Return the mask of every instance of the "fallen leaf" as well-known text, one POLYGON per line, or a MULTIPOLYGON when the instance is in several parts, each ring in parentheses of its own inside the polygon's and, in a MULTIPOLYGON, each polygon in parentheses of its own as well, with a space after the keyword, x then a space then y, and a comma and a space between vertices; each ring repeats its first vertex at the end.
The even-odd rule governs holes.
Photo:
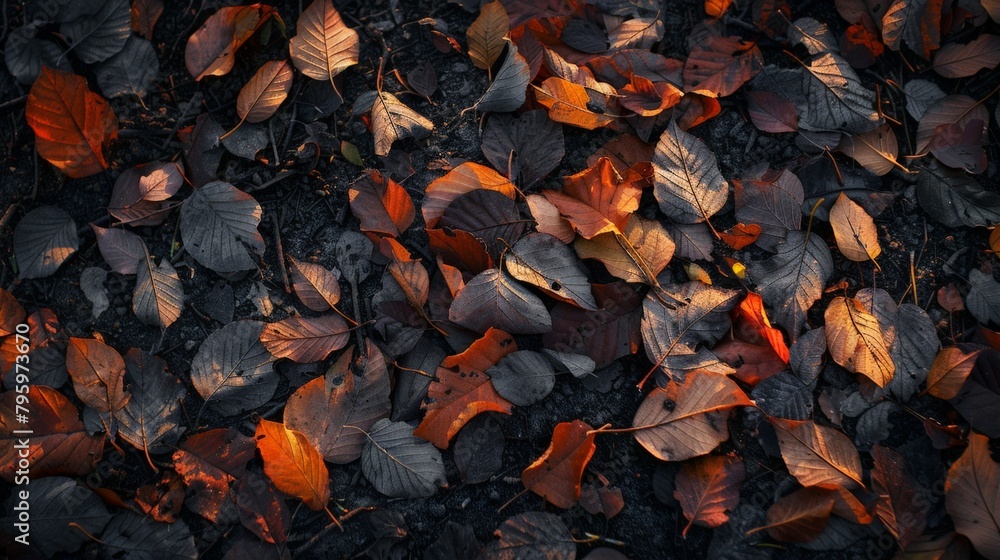
POLYGON ((687 375, 683 383, 670 382, 665 389, 656 386, 640 405, 629 430, 640 444, 655 457, 664 461, 681 461, 709 453, 729 437, 727 418, 732 408, 753 405, 736 383, 723 375, 693 371, 687 375))
POLYGON ((439 487, 447 486, 447 481, 444 464, 440 452, 432 444, 422 440, 414 435, 412 426, 404 422, 394 422, 384 417, 372 426, 361 454, 361 467, 365 477, 380 493, 392 498, 426 498, 436 493, 439 487))
POLYGON ((157 522, 144 515, 140 515, 131 511, 119 511, 111 520, 102 533, 103 550, 108 554, 120 557, 141 557, 151 555, 150 551, 170 551, 171 557, 179 559, 194 560, 198 558, 198 552, 191 531, 182 519, 170 524, 157 522))
POLYGON ((110 0, 99 5, 97 9, 83 16, 63 21, 59 28, 59 32, 70 44, 70 50, 85 63, 91 64, 105 60, 122 50, 132 32, 129 0, 110 0))
POLYGON ((851 136, 845 136, 838 146, 839 150, 854 159, 866 169, 879 176, 887 174, 895 167, 904 168, 897 162, 898 150, 898 145, 895 133, 887 122, 881 126, 871 131, 851 136))
POLYGON ((526 90, 530 77, 528 65, 524 57, 519 54, 515 43, 507 39, 506 41, 507 49, 504 61, 496 73, 483 96, 474 104, 473 109, 484 112, 513 112, 524 104, 526 97, 526 90))
POLYGON ((906 472, 905 460, 898 452, 875 444, 871 451, 874 462, 874 467, 871 473, 872 491, 879 495, 875 508, 877 516, 897 541, 903 550, 923 533, 927 523, 927 508, 920 505, 918 494, 920 487, 906 472))
POLYGON ((165 329, 171 325, 180 317, 184 304, 184 295, 181 282, 176 271, 167 259, 162 259, 159 265, 154 264, 153 258, 147 254, 140 262, 136 272, 136 284, 133 294, 133 310, 137 317, 145 323, 165 329))
POLYGON ((450 204, 459 197, 470 192, 481 189, 497 191, 509 198, 513 199, 516 191, 514 185, 507 179, 492 169, 483 165, 471 162, 464 162, 441 177, 431 182, 426 189, 425 198, 421 207, 421 212, 427 227, 432 228, 436 226, 450 204))
POLYGON ((296 390, 286 403, 284 414, 284 422, 287 427, 301 432, 317 449, 327 461, 339 464, 349 463, 359 458, 366 439, 365 433, 379 420, 388 416, 391 407, 389 399, 390 387, 386 363, 381 351, 373 344, 368 344, 367 354, 359 366, 364 367, 361 376, 352 372, 351 351, 345 352, 323 376, 315 378, 296 390))
POLYGON ((882 252, 878 239, 878 232, 871 216, 858 204, 841 192, 829 213, 829 220, 837 242, 838 247, 843 255, 852 261, 859 262, 873 261, 882 252))
POLYGON ((316 312, 323 312, 332 308, 340 301, 341 291, 338 272, 331 271, 318 264, 299 261, 289 256, 291 265, 290 270, 293 288, 300 301, 309 309, 316 312))
POLYGON ((781 498, 767 509, 767 525, 754 530, 767 530, 770 536, 779 541, 805 543, 817 539, 827 526, 834 506, 834 497, 828 490, 817 487, 808 487, 799 489, 781 498))
POLYGON ((342 348, 346 345, 350 335, 350 329, 344 319, 338 315, 326 315, 312 318, 302 317, 292 317, 266 325, 260 335, 260 340, 269 353, 278 358, 288 358, 296 362, 305 363, 322 361, 331 353, 342 348))
POLYGON ((555 385, 555 370, 549 359, 537 352, 525 350, 519 350, 504 357, 495 365, 489 368, 486 372, 499 395, 516 406, 528 406, 541 401, 552 391, 555 385))
POLYGON ((371 232, 392 237, 399 237, 414 221, 415 211, 411 197, 403 187, 390 178, 375 170, 368 170, 361 178, 351 184, 348 195, 352 213, 361 221, 360 230, 366 232, 371 232))
POLYGON ((159 61, 153 45, 147 40, 132 35, 121 51, 100 63, 93 69, 99 86, 104 95, 108 97, 113 97, 125 95, 135 95, 141 98, 145 96, 156 78, 159 71, 159 61))
POLYGON ((668 82, 653 82, 640 75, 632 75, 632 81, 618 92, 623 96, 620 100, 621 105, 643 117, 652 117, 677 104, 680 100, 683 94, 679 89, 668 82))
POLYGON ((323 510, 330 498, 329 475, 328 470, 321 456, 301 432, 289 429, 281 423, 261 419, 256 428, 255 439, 264 463, 264 471, 278 489, 285 493, 301 499, 306 506, 315 511, 323 510))
POLYGON ((329 81, 335 93, 340 94, 332 79, 351 66, 357 64, 359 58, 360 46, 358 33, 346 25, 330 0, 316 0, 302 11, 296 23, 296 35, 289 40, 290 57, 297 69, 305 75, 315 80, 329 81))
POLYGON ((825 488, 836 486, 842 486, 849 489, 863 487, 861 463, 856 446, 847 436, 833 428, 820 425, 812 421, 799 421, 770 418, 771 425, 775 426, 781 454, 789 471, 801 485, 808 487, 815 486, 825 488))
POLYGON ((643 298, 624 281, 608 284, 595 284, 591 287, 599 310, 588 311, 570 304, 558 303, 551 310, 553 326, 551 331, 543 335, 543 342, 546 348, 560 352, 577 353, 590 357, 598 368, 606 367, 620 357, 636 353, 642 342, 640 327, 643 298))
POLYGON ((483 336, 472 344, 465 352, 447 357, 437 369, 435 378, 428 388, 428 401, 426 415, 413 434, 432 443, 440 449, 446 449, 449 442, 468 421, 479 413, 489 411, 510 413, 512 404, 498 395, 484 372, 506 355, 518 349, 511 335, 491 327, 483 336))
POLYGON ((979 120, 972 120, 964 127, 958 124, 944 124, 937 127, 927 146, 928 150, 942 163, 950 167, 964 170, 970 173, 978 174, 986 171, 988 162, 982 143, 985 123, 979 120))
POLYGON ((896 369, 891 357, 876 317, 868 313, 856 299, 838 296, 831 301, 824 313, 825 329, 828 349, 834 361, 854 373, 859 373, 867 377, 877 385, 883 387, 892 380, 896 369))
POLYGON ((261 257, 264 252, 264 241, 257 229, 262 215, 261 207, 252 196, 223 181, 212 181, 196 189, 181 207, 181 238, 187 251, 202 265, 218 273, 229 273, 257 268, 254 256, 261 257))
POLYGON ((949 43, 935 53, 932 68, 940 75, 946 78, 963 78, 972 76, 983 69, 994 69, 1000 62, 1000 36, 985 33, 965 44, 949 43))
POLYGON ((24 279, 48 277, 55 273, 58 269, 79 248, 79 238, 74 220, 63 210, 54 206, 39 206, 26 214, 14 229, 12 244, 20 278, 24 279))
POLYGON ((131 24, 134 31, 148 40, 152 41, 154 27, 164 10, 164 5, 162 0, 133 0, 131 8, 131 24))
POLYGON ((277 17, 277 12, 270 6, 259 3, 250 5, 222 7, 208 18, 201 27, 190 36, 185 47, 185 64, 190 75, 197 81, 207 76, 220 76, 228 73, 235 63, 235 52, 259 29, 273 16, 277 17))
POLYGON ((965 381, 974 368, 978 357, 982 350, 975 350, 968 352, 958 347, 949 347, 941 350, 937 355, 927 375, 927 385, 925 392, 942 399, 951 399, 958 395, 965 381))
POLYGON ((522 481, 525 487, 557 507, 567 509, 576 504, 580 496, 580 485, 584 470, 596 450, 594 442, 595 434, 591 426, 580 420, 569 422, 560 422, 555 426, 550 444, 547 450, 522 472, 522 481))
POLYGON ((258 123, 268 119, 275 113, 290 91, 293 75, 292 69, 286 60, 266 61, 241 89, 236 100, 236 109, 242 125, 243 121, 250 123, 258 123))
POLYGON ((562 126, 548 118, 545 111, 536 109, 524 112, 519 116, 495 114, 489 118, 482 133, 481 148, 486 159, 503 174, 526 189, 532 187, 560 164, 565 152, 562 126))
POLYGON ((239 320, 224 326, 206 337, 191 362, 190 378, 193 386, 208 406, 224 416, 231 416, 261 406, 270 400, 278 384, 278 375, 273 369, 274 358, 261 343, 260 339, 264 324, 257 321, 239 320))
MULTIPOLYGON (((916 135, 916 153, 921 154, 926 152, 933 138, 938 132, 942 125, 957 125, 963 130, 967 128, 972 121, 978 120, 988 124, 990 117, 988 110, 978 101, 966 95, 959 94, 945 95, 928 107, 920 119, 916 135)), ((981 142, 985 142, 985 131, 981 142)))
POLYGON ((700 457, 684 463, 677 475, 675 484, 674 497, 681 505, 684 516, 689 520, 681 534, 684 538, 692 525, 710 528, 718 527, 729 521, 729 512, 735 509, 739 502, 739 491, 745 476, 745 468, 742 460, 734 455, 700 457))
POLYGON ((67 369, 73 382, 74 392, 86 404, 99 412, 116 414, 121 408, 127 404, 131 395, 124 388, 125 363, 119 353, 100 340, 71 337, 67 349, 67 369))
POLYGON ((935 220, 949 227, 959 227, 963 225, 971 227, 987 226, 1000 222, 1000 195, 993 191, 985 188, 978 182, 963 171, 951 169, 934 162, 922 169, 917 180, 917 199, 922 209, 935 220))
POLYGON ((805 115, 800 109, 800 127, 806 130, 840 130, 850 133, 862 133, 871 130, 880 124, 881 118, 873 108, 876 94, 863 86, 857 74, 842 57, 833 53, 828 52, 814 58, 803 68, 804 84, 807 95, 805 115))
POLYGON ((555 514, 543 512, 526 512, 514 516, 503 522, 494 534, 499 537, 497 552, 497 558, 530 558, 565 559, 570 560, 575 559, 577 544, 561 519, 555 514))
POLYGON ((695 45, 685 63, 683 76, 685 92, 694 92, 711 97, 725 97, 733 94, 745 83, 755 76, 763 65, 763 56, 755 43, 748 43, 737 37, 711 36, 695 45))
POLYGON ((548 332, 552 327, 551 317, 543 302, 523 285, 503 271, 496 269, 489 269, 479 274, 470 281, 455 299, 449 310, 449 319, 453 322, 476 332, 487 332, 491 327, 519 334, 538 334, 548 332))
POLYGON ((36 149, 41 156, 71 178, 81 178, 95 174, 109 167, 105 151, 110 143, 118 138, 118 122, 114 112, 106 100, 89 90, 83 77, 44 66, 31 88, 25 108, 25 119, 34 132, 36 149))
POLYGON ((542 233, 529 233, 512 246, 505 261, 507 270, 514 278, 536 286, 547 294, 559 300, 573 303, 584 309, 597 310, 596 303, 591 292, 586 270, 568 247, 553 236, 542 233))
POLYGON ((798 114, 794 104, 778 94, 767 91, 746 91, 748 105, 747 109, 752 122, 760 131, 775 133, 794 132, 798 130, 798 114))
POLYGON ((404 104, 391 93, 379 91, 372 91, 361 95, 355 102, 353 112, 356 116, 371 111, 371 128, 375 141, 375 154, 382 157, 387 156, 392 146, 397 140, 410 138, 419 139, 428 136, 435 126, 432 122, 404 104))
POLYGON ((174 468, 183 478, 188 490, 187 506, 195 512, 213 522, 217 519, 224 502, 230 498, 230 485, 244 478, 246 463, 254 457, 255 447, 252 439, 242 434, 234 428, 217 428, 195 434, 185 440, 173 454, 174 468))
POLYGON ((161 453, 171 450, 185 429, 181 425, 181 404, 187 393, 179 379, 167 372, 166 361, 131 347, 124 357, 126 372, 131 398, 114 416, 118 421, 118 434, 138 449, 148 453, 161 453))
POLYGON ((573 243, 578 255, 584 259, 595 259, 603 263, 611 274, 625 281, 643 283, 657 287, 657 277, 670 262, 675 252, 675 244, 667 231, 659 221, 646 219, 634 214, 628 218, 622 233, 602 233, 590 239, 579 238, 573 243))
MULTIPOLYGON (((240 523, 266 543, 286 543, 292 524, 292 512, 286 501, 287 495, 277 490, 273 483, 260 470, 251 470, 243 473, 233 485, 233 490, 240 523)), ((234 551, 240 552, 235 545, 227 554, 226 560, 237 560, 245 556, 234 556, 234 551)), ((278 556, 277 560, 289 560, 278 556)), ((256 554, 261 554, 259 545, 256 554)), ((227 498, 231 500, 232 496, 227 493, 227 498)), ((254 448, 251 444, 251 457, 254 448)))
POLYGON ((507 14, 502 3, 498 1, 494 1, 482 5, 478 16, 468 28, 466 32, 468 43, 468 53, 473 63, 476 67, 490 71, 494 64, 500 57, 506 45, 505 38, 509 32, 509 27, 507 14))
POLYGON ((562 193, 543 189, 542 193, 548 201, 557 207, 562 215, 566 217, 582 237, 589 239, 603 233, 622 233, 632 213, 638 209, 641 191, 630 182, 625 181, 617 172, 608 158, 600 158, 596 164, 581 172, 564 178, 564 187, 562 193))
POLYGON ((977 551, 987 557, 995 557, 1000 555, 1000 519, 997 514, 1000 509, 1000 465, 991 458, 988 437, 974 433, 969 433, 969 445, 960 457, 952 465, 948 471, 945 484, 945 506, 955 525, 955 530, 969 539, 977 551))
POLYGON ((723 179, 714 155, 703 141, 679 128, 676 121, 672 121, 660 138, 653 159, 656 180, 654 193, 662 211, 673 220, 682 223, 698 223, 706 221, 723 207, 728 198, 728 183, 723 179))
POLYGON ((943 0, 894 0, 882 17, 882 37, 886 46, 895 51, 899 51, 903 43, 929 61, 932 52, 940 47, 943 0))
POLYGON ((555 77, 550 77, 543 82, 540 88, 536 87, 535 92, 537 101, 548 109, 548 117, 554 121, 590 130, 610 125, 615 122, 615 118, 604 113, 604 108, 607 104, 607 95, 561 78, 555 77))

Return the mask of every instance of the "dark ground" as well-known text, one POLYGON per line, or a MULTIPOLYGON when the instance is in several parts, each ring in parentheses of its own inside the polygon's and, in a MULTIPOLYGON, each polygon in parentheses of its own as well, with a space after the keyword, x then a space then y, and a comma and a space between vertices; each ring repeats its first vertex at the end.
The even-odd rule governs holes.
MULTIPOLYGON (((183 67, 184 40, 210 12, 194 13, 180 5, 166 10, 155 29, 154 44, 160 57, 160 77, 144 109, 128 97, 112 101, 123 131, 112 152, 114 168, 86 179, 68 180, 46 162, 35 159, 30 129, 23 122, 23 105, 0 110, 3 163, 0 178, 0 211, 16 206, 0 233, 0 285, 10 288, 29 313, 44 306, 54 310, 70 336, 88 336, 97 331, 117 350, 135 346, 165 358, 171 371, 184 380, 196 348, 207 334, 222 326, 200 313, 221 278, 186 257, 177 263, 189 307, 165 333, 139 322, 131 311, 132 278, 109 274, 110 308, 95 322, 78 285, 82 269, 105 265, 88 227, 79 250, 53 277, 14 283, 9 236, 21 216, 36 206, 51 204, 68 211, 79 226, 103 220, 115 176, 132 165, 174 157, 180 144, 159 148, 181 114, 180 107, 199 91, 205 95, 204 107, 226 128, 236 120, 233 101, 239 88, 262 61, 287 56, 286 40, 275 36, 268 47, 249 44, 238 53, 232 73, 195 84, 183 67)), ((444 454, 450 486, 430 499, 388 501, 365 482, 358 463, 330 467, 335 498, 348 509, 371 505, 401 515, 409 535, 392 549, 391 557, 419 557, 448 521, 469 525, 484 544, 504 519, 523 511, 550 511, 560 514, 579 540, 592 533, 604 540, 579 546, 580 557, 596 545, 617 548, 632 558, 705 558, 714 532, 693 526, 686 539, 680 536, 686 522, 670 495, 675 468, 651 458, 629 436, 601 436, 588 473, 601 473, 624 492, 625 510, 610 521, 577 508, 562 512, 529 492, 498 513, 498 508, 522 489, 519 472, 546 449, 555 423, 579 418, 593 425, 628 426, 642 396, 633 386, 648 366, 642 357, 631 357, 609 368, 604 386, 561 377, 553 394, 537 405, 515 408, 512 416, 497 416, 506 440, 502 470, 485 484, 463 485, 449 451, 444 454)), ((420 62, 430 61, 441 83, 432 104, 410 95, 404 101, 436 124, 429 139, 396 144, 411 156, 413 175, 399 178, 418 206, 425 186, 444 172, 433 169, 444 160, 486 162, 479 148, 479 121, 473 112, 459 116, 484 90, 487 78, 463 54, 438 52, 416 20, 429 16, 443 19, 464 44, 464 30, 475 16, 442 1, 401 2, 404 25, 395 25, 384 2, 337 2, 349 25, 381 25, 393 54, 387 67, 405 74, 420 62)), ((347 186, 361 174, 361 169, 326 152, 313 175, 296 175, 260 190, 254 188, 274 177, 276 168, 227 155, 220 169, 220 177, 252 193, 264 209, 260 230, 268 244, 261 273, 232 282, 236 318, 262 318, 249 295, 259 280, 267 287, 277 318, 297 302, 283 290, 274 245, 276 217, 285 253, 300 258, 315 256, 329 268, 335 264, 332 247, 343 228, 358 228, 347 207, 347 186)), ((919 253, 916 276, 921 303, 938 323, 942 336, 961 340, 970 324, 954 323, 932 300, 936 288, 957 280, 942 270, 943 263, 960 247, 973 247, 950 266, 964 276, 986 246, 985 236, 966 229, 950 231, 930 221, 916 206, 912 187, 902 175, 888 174, 878 189, 901 194, 877 220, 883 249, 882 273, 873 274, 872 267, 838 259, 834 282, 843 276, 853 287, 878 285, 899 300, 909 283, 909 251, 919 253)), ((743 113, 740 94, 723 101, 723 114, 694 130, 716 154, 725 178, 736 178, 750 165, 764 161, 778 169, 799 163, 802 156, 789 135, 758 134, 743 113)), ((731 424, 732 438, 721 449, 739 451, 748 469, 741 501, 758 516, 781 492, 787 477, 780 458, 766 454, 757 436, 757 417, 740 412, 731 424)), ((324 514, 298 508, 288 546, 296 558, 352 558, 362 554, 377 541, 369 513, 348 521, 344 532, 328 531, 311 541, 329 523, 324 514)), ((847 550, 816 552, 793 546, 741 547, 731 557, 820 558, 889 557, 894 551, 871 530, 847 550)), ((565 128, 566 157, 543 185, 584 168, 587 157, 616 133, 565 128)), ((126 495, 154 478, 141 454, 127 445, 124 461, 103 460, 111 467, 100 485, 126 495)), ((684 58, 686 33, 702 16, 700 1, 668 2, 665 55, 684 58)), ((235 536, 253 536, 237 522, 230 528, 214 526, 185 510, 184 516, 206 558, 222 558, 235 536)), ((387 167, 372 151, 372 137, 359 120, 351 117, 349 103, 324 120, 337 139, 355 143, 369 167, 387 167)), ((372 87, 381 47, 362 32, 361 61, 344 74, 344 96, 349 102, 372 87)), ((177 226, 176 213, 160 227, 137 228, 153 254, 168 257, 177 226)), ((273 127, 285 161, 306 137, 301 123, 286 137, 291 102, 286 102, 273 127)), ((203 425, 236 425, 249 435, 254 429, 256 414, 228 419, 205 417, 203 425)), ((926 462, 926 472, 939 474, 946 458, 913 445, 911 451, 926 462)), ((812 2, 809 14, 834 26, 843 24, 831 7, 812 2)), ((292 34, 299 2, 274 2, 292 34)), ((716 531, 713 555, 723 553, 734 533, 724 528, 716 531)), ((284 378, 271 404, 281 404, 297 387, 284 378)), ((908 415, 896 425, 900 435, 923 429, 908 415)), ((379 290, 378 271, 361 287, 366 298, 379 290)), ((19 23, 18 2, 4 2, 11 24, 19 23)), ((77 554, 82 558, 96 557, 100 545, 90 543, 77 554)), ((407 246, 421 246, 421 229, 413 226, 407 246)), ((993 162, 982 183, 996 186, 993 162)), ((280 418, 280 412, 269 404, 258 412, 280 418)), ((0 89, 12 83, 0 70, 0 89)), ((397 84, 388 77, 386 89, 397 92, 397 84)), ((5 98, 26 94, 13 88, 5 98)), ((187 409, 191 415, 201 403, 190 403, 187 409)), ((191 113, 179 125, 194 124, 191 113)), ((720 214, 731 219, 731 206, 720 214)))

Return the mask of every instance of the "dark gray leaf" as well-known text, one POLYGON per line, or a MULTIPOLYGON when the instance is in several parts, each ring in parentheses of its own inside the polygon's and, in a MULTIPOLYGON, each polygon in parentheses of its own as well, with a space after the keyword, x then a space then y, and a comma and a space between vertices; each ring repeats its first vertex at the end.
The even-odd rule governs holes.
POLYGON ((180 426, 182 415, 182 401, 188 392, 177 378, 166 371, 167 365, 162 359, 133 348, 125 354, 126 378, 132 397, 126 405, 115 413, 120 436, 138 449, 154 453, 162 453, 171 449, 185 429, 180 426))
POLYGON ((889 416, 902 409, 897 404, 891 401, 881 401, 866 410, 858 419, 856 426, 855 442, 859 448, 867 449, 874 443, 878 443, 887 439, 891 435, 893 426, 889 420, 889 416))
POLYGON ((596 364, 594 360, 588 356, 580 354, 543 349, 542 352, 557 369, 557 372, 570 372, 574 377, 579 378, 593 374, 596 368, 596 364))
POLYGON ((917 79, 913 79, 908 81, 903 87, 906 98, 906 107, 907 111, 914 120, 920 121, 927 109, 933 106, 939 101, 946 96, 939 86, 933 82, 927 80, 917 79))
POLYGON ((486 556, 492 560, 540 560, 549 559, 572 560, 576 557, 576 545, 571 534, 561 519, 556 514, 541 512, 528 512, 513 516, 505 521, 496 531, 500 538, 498 545, 493 553, 486 556))
POLYGON ((19 83, 26 86, 32 84, 44 66, 68 72, 72 71, 69 59, 63 55, 62 49, 52 41, 36 37, 38 27, 32 23, 12 30, 8 36, 4 46, 4 57, 7 68, 19 83))
POLYGON ((653 158, 655 177, 654 193, 661 210, 674 221, 687 224, 704 222, 722 208, 728 198, 728 184, 722 176, 714 154, 702 140, 680 129, 673 119, 657 143, 653 158))
POLYGON ((574 303, 585 310, 598 310, 592 294, 585 267, 569 247, 558 239, 548 234, 535 232, 524 236, 516 242, 507 254, 506 264, 508 272, 515 278, 535 286, 556 299, 574 303))
POLYGON ((1000 414, 996 414, 1000 407, 1000 352, 988 348, 977 357, 975 366, 957 395, 948 401, 969 423, 973 429, 992 438, 1000 437, 1000 414))
POLYGON ((265 324, 258 321, 235 321, 210 334, 201 345, 191 363, 191 380, 193 385, 208 406, 225 416, 230 416, 265 404, 273 395, 278 383, 278 376, 273 370, 273 357, 258 340, 265 324))
POLYGON ((1000 221, 1000 194, 986 189, 968 174, 933 163, 922 170, 918 177, 917 186, 917 199, 922 209, 933 218, 948 227, 959 227, 963 225, 971 227, 990 226, 1000 221))
POLYGON ((41 206, 27 213, 15 228, 13 236, 13 248, 19 272, 19 277, 23 279, 42 278, 52 275, 79 247, 79 240, 75 223, 71 217, 62 209, 52 206, 41 206))
POLYGON ((146 254, 145 244, 139 236, 127 230, 116 228, 104 228, 90 224, 97 238, 98 246, 102 256, 107 264, 116 272, 120 274, 136 274, 139 262, 145 258, 146 254))
POLYGON ((70 48, 83 62, 91 64, 105 60, 121 51, 132 33, 130 3, 126 0, 107 0, 96 13, 68 21, 60 26, 60 32, 71 44, 70 48))
POLYGON ((671 222, 667 224, 667 231, 670 237, 675 243, 675 255, 690 260, 702 260, 713 261, 713 237, 710 230, 704 223, 694 224, 683 224, 671 222))
POLYGON ((890 353, 896 368, 893 379, 887 384, 887 388, 902 401, 907 401, 917 392, 926 379, 931 365, 936 357, 941 345, 934 323, 923 309, 908 302, 900 305, 895 318, 895 337, 890 347, 890 353))
POLYGON ((412 89, 430 101, 430 97, 434 94, 438 87, 438 82, 436 73, 432 64, 428 61, 424 61, 412 69, 407 75, 407 81, 412 89))
POLYGON ((971 269, 969 276, 969 283, 970 289, 965 301, 966 308, 983 324, 992 322, 1000 325, 1000 285, 991 274, 985 273, 977 269, 971 269))
POLYGON ((497 269, 488 269, 470 280, 454 300, 449 310, 449 319, 461 326, 482 333, 492 327, 516 334, 537 334, 549 332, 552 327, 551 317, 543 302, 524 286, 506 274, 497 269))
POLYGON ((30 514, 30 526, 29 541, 38 552, 47 557, 51 557, 60 552, 74 553, 89 540, 86 533, 99 535, 111 517, 102 500, 88 488, 71 478, 60 476, 52 476, 31 481, 27 509, 15 492, 11 492, 4 508, 8 515, 3 521, 5 527, 11 530, 18 521, 19 510, 30 514))
POLYGON ((511 244, 521 237, 526 228, 526 223, 521 218, 515 202, 509 196, 494 190, 479 188, 460 195, 449 204, 438 222, 438 227, 447 227, 461 230, 471 233, 485 244, 495 263, 500 260, 500 256, 511 244))
POLYGON ((517 47, 513 42, 508 40, 506 54, 503 62, 483 96, 478 100, 474 107, 477 111, 492 112, 511 112, 523 105, 526 98, 526 91, 530 77, 529 67, 525 59, 517 51, 517 47))
POLYGON ((466 525, 461 525, 452 521, 448 521, 438 538, 424 551, 423 560, 465 560, 478 557, 482 547, 481 543, 476 539, 473 529, 466 525))
POLYGON ((92 315, 95 321, 109 306, 109 300, 107 290, 105 283, 107 279, 107 271, 99 267, 88 267, 81 272, 79 284, 81 290, 92 306, 92 315))
POLYGON ((786 370, 759 382, 754 388, 751 394, 752 398, 766 415, 794 420, 807 420, 812 418, 813 408, 813 391, 816 386, 816 381, 805 382, 798 376, 786 370))
POLYGON ((870 535, 870 531, 867 527, 836 516, 830 516, 826 527, 820 535, 811 541, 797 544, 805 550, 822 551, 843 550, 859 540, 870 535))
POLYGON ((831 32, 827 25, 809 17, 803 17, 796 20, 789 25, 787 33, 790 40, 805 47, 809 54, 814 55, 826 52, 839 52, 837 39, 831 32))
POLYGON ((791 370, 795 373, 805 382, 811 383, 817 379, 822 371, 824 363, 823 358, 826 352, 826 339, 824 326, 804 332, 789 348, 789 363, 791 370))
POLYGON ((811 60, 802 71, 804 88, 808 95, 803 107, 799 107, 800 127, 807 130, 839 130, 850 133, 862 133, 874 129, 882 120, 874 109, 875 93, 863 86, 857 74, 843 58, 836 54, 827 52, 811 60))
POLYGON ((560 164, 565 152, 564 139, 562 126, 548 118, 546 111, 536 109, 524 113, 519 116, 507 115, 494 115, 489 118, 483 132, 481 146, 484 155, 494 168, 525 189, 532 187, 560 164))
POLYGON ((94 70, 98 84, 105 97, 112 97, 130 94, 144 97, 157 75, 159 67, 157 55, 151 43, 145 39, 133 35, 129 37, 124 47, 121 51, 100 64, 96 65, 94 70))
POLYGON ((218 273, 229 273, 253 269, 257 266, 254 258, 264 254, 264 240, 257 230, 261 217, 261 207, 252 196, 225 182, 213 181, 196 189, 181 207, 181 236, 186 250, 201 264, 218 273))
POLYGON ((157 522, 151 518, 128 511, 121 511, 112 518, 100 538, 104 542, 103 557, 108 560, 128 559, 133 560, 170 560, 187 559, 194 560, 198 558, 198 552, 192 534, 182 519, 170 524, 157 522))
POLYGON ((790 231, 784 242, 778 245, 777 254, 764 261, 752 261, 748 268, 749 275, 756 283, 764 302, 773 309, 775 322, 784 327, 794 342, 804 326, 807 311, 820 296, 833 272, 833 257, 821 236, 802 231, 790 231))
POLYGON ((527 350, 519 350, 505 356, 497 364, 485 371, 490 377, 494 387, 500 395, 515 405, 520 406, 527 406, 538 402, 547 396, 554 388, 555 380, 555 372, 550 362, 541 354, 527 350))
POLYGON ((226 150, 233 154, 245 159, 254 160, 257 153, 267 147, 269 140, 268 125, 261 123, 245 123, 233 131, 220 142, 226 150))
POLYGON ((477 484, 488 480, 500 471, 503 465, 503 453, 505 446, 505 439, 499 422, 494 414, 487 413, 475 416, 462 428, 457 437, 453 450, 455 462, 463 481, 467 484, 477 484))
POLYGON ((195 127, 190 136, 190 140, 186 143, 184 153, 190 180, 196 188, 215 180, 221 159, 225 151, 220 145, 220 137, 226 132, 218 122, 208 113, 203 113, 197 117, 195 127))
POLYGON ((371 258, 373 246, 370 240, 361 233, 350 231, 345 231, 338 240, 336 246, 336 256, 339 267, 346 280, 354 286, 367 278, 371 270, 371 258))
POLYGON ((413 428, 402 422, 393 422, 384 418, 373 425, 361 455, 361 465, 365 478, 380 492, 390 497, 403 498, 428 497, 436 493, 438 488, 445 485, 447 481, 444 466, 440 452, 434 445, 413 435, 413 428))
POLYGON ((778 244, 784 240, 788 231, 800 229, 802 214, 801 207, 804 201, 804 194, 802 184, 794 174, 787 170, 777 173, 764 170, 764 173, 753 175, 739 181, 734 181, 735 191, 735 212, 738 222, 758 224, 761 228, 761 234, 756 243, 759 247, 774 253, 778 244))
POLYGON ((401 366, 396 372, 391 419, 395 421, 407 421, 415 419, 420 415, 420 407, 427 394, 427 389, 437 368, 446 356, 445 350, 440 347, 425 340, 423 344, 419 343, 396 362, 401 366))

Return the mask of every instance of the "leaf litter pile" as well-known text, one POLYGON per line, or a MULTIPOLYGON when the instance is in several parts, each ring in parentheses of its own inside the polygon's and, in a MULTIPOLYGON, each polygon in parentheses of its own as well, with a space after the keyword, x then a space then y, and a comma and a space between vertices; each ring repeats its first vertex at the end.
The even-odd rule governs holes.
POLYGON ((467 0, 166 5, 160 0, 4 2, 3 149, 0 281, 0 416, 4 545, 13 557, 192 558, 712 558, 1000 558, 1000 426, 1000 286, 994 273, 1000 248, 997 133, 1000 116, 1000 4, 997 0, 783 1, 467 0), (19 477, 18 431, 29 428, 28 477, 19 477), (15 525, 23 493, 30 495, 30 536, 15 525))

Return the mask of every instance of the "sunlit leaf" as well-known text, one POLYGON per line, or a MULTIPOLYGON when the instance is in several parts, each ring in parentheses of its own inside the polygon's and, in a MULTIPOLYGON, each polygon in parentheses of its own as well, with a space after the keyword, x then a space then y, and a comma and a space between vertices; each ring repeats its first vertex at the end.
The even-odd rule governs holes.
POLYGON ((595 434, 591 426, 580 420, 569 422, 561 422, 555 426, 550 444, 547 450, 522 472, 522 481, 525 487, 555 506, 566 509, 575 505, 580 496, 580 485, 584 470, 596 450, 594 442, 595 434))
POLYGON ((322 457, 301 432, 289 429, 281 423, 261 419, 256 428, 255 439, 264 462, 264 471, 279 490, 302 500, 307 507, 314 510, 323 510, 330 498, 329 473, 322 457))
POLYGON ((728 183, 723 179, 714 155, 702 140, 680 129, 675 120, 671 122, 657 144, 653 160, 656 177, 655 194, 661 210, 670 218, 681 223, 697 223, 706 221, 722 208, 728 198, 728 183))
POLYGON ((289 40, 290 56, 297 69, 305 75, 313 79, 329 81, 333 86, 333 78, 358 62, 360 46, 358 33, 346 25, 330 0, 316 0, 301 12, 296 24, 296 35, 289 40))

